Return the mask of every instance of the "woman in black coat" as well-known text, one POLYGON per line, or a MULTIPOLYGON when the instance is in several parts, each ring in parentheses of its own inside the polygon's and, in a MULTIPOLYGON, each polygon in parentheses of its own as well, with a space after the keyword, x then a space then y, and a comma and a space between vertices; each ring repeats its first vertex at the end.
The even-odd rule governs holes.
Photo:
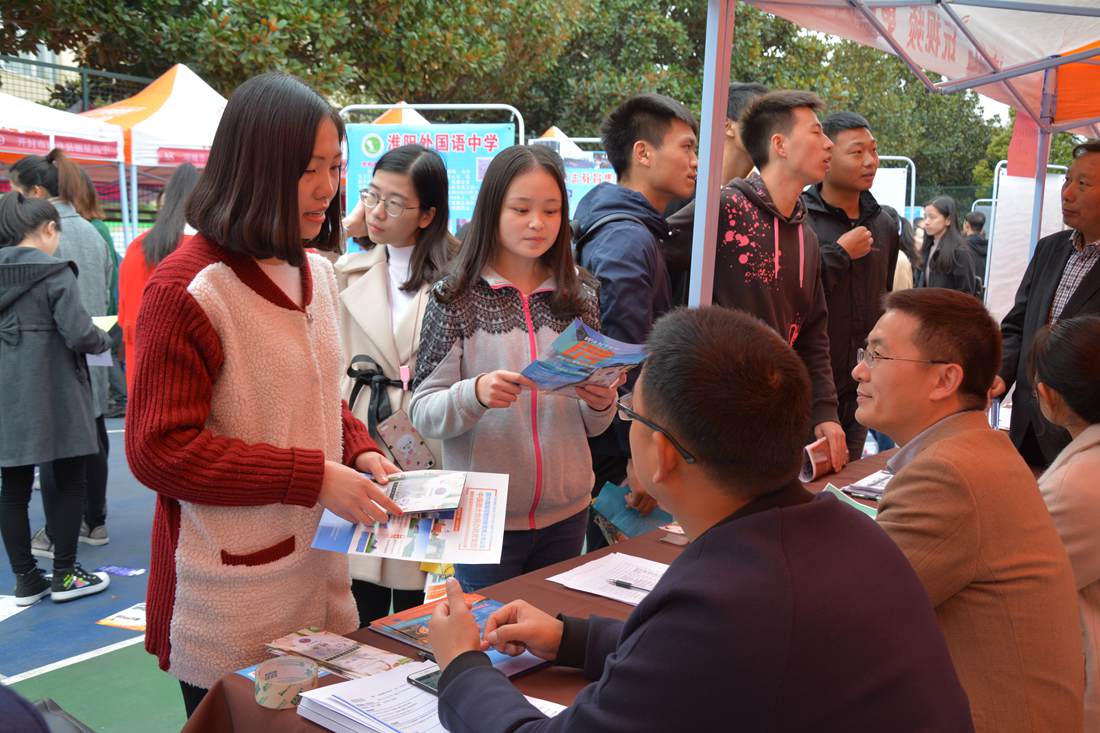
POLYGON ((979 285, 971 252, 962 234, 959 222, 957 205, 953 198, 941 195, 926 205, 923 226, 925 233, 923 251, 924 264, 918 286, 946 288, 981 297, 979 285))
POLYGON ((84 498, 85 460, 97 451, 98 441, 86 354, 99 354, 110 348, 111 339, 95 326, 80 300, 74 263, 54 257, 60 238, 60 215, 51 203, 12 192, 0 199, 0 369, 4 386, 0 393, 0 534, 16 577, 15 604, 26 606, 49 594, 54 601, 65 601, 105 590, 110 582, 106 574, 85 572, 75 561, 84 498), (52 581, 46 580, 33 557, 27 508, 31 497, 35 465, 52 465, 55 484, 43 487, 43 500, 55 543, 52 581))

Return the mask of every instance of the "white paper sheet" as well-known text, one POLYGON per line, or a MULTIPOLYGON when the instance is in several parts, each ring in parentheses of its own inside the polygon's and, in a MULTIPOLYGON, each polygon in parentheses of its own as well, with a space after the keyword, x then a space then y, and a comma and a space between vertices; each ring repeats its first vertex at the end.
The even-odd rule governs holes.
POLYGON ((496 564, 500 562, 507 502, 508 476, 504 474, 469 472, 461 505, 452 518, 447 519, 413 516, 391 518, 386 525, 354 525, 327 511, 323 515, 312 544, 315 548, 358 555, 437 563, 496 564))
POLYGON ((434 663, 426 662, 408 665, 370 677, 320 688, 304 693, 299 710, 304 706, 308 710, 320 708, 348 719, 347 726, 353 730, 397 731, 401 733, 445 733, 437 714, 437 698, 432 694, 415 687, 407 682, 407 676, 436 667, 434 663))
POLYGON ((647 595, 648 591, 621 587, 614 584, 614 580, 624 581, 636 586, 653 589, 669 565, 622 553, 611 553, 607 555, 547 579, 573 589, 598 595, 633 605, 640 603, 647 595))

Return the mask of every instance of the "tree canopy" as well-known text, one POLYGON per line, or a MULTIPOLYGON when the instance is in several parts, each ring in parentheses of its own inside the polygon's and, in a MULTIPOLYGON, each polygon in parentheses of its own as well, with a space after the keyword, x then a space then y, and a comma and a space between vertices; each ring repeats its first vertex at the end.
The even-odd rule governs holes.
MULTIPOLYGON (((604 115, 623 99, 646 90, 672 95, 698 112, 704 66, 706 3, 675 3, 658 0, 501 0, 490 4, 468 0, 355 0, 335 4, 318 0, 150 0, 107 4, 96 0, 9 0, 0 10, 0 53, 31 51, 40 43, 55 51, 72 50, 84 66, 153 77, 177 62, 185 63, 225 95, 251 75, 272 70, 288 71, 305 79, 337 103, 438 102, 507 102, 521 110, 532 133, 555 124, 575 136, 594 136, 604 115)), ((911 156, 918 166, 921 198, 952 187, 965 206, 984 184, 991 143, 1007 135, 1000 124, 984 119, 974 94, 939 95, 927 92, 900 60, 877 50, 803 31, 793 24, 739 4, 730 78, 780 87, 810 89, 823 96, 830 111, 849 109, 868 117, 883 153, 911 156)))

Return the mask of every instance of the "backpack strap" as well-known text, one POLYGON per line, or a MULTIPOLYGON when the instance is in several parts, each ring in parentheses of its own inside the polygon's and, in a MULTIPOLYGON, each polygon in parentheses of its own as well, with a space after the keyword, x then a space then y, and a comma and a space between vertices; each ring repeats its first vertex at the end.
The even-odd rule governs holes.
POLYGON ((644 227, 645 223, 635 216, 627 213, 613 213, 600 218, 595 222, 581 235, 577 237, 578 225, 577 220, 573 220, 570 225, 573 235, 574 254, 575 260, 579 263, 583 248, 592 238, 597 231, 604 225, 617 221, 631 221, 644 227))

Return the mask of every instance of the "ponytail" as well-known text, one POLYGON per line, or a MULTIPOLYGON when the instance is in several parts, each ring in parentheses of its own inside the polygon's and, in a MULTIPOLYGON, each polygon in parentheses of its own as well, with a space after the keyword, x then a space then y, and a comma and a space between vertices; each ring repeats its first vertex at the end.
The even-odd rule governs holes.
POLYGON ((44 157, 38 156, 27 156, 16 162, 10 169, 10 175, 14 183, 23 189, 32 189, 36 186, 42 186, 51 197, 56 197, 68 202, 83 198, 81 174, 80 168, 68 158, 61 149, 55 148, 44 157))

